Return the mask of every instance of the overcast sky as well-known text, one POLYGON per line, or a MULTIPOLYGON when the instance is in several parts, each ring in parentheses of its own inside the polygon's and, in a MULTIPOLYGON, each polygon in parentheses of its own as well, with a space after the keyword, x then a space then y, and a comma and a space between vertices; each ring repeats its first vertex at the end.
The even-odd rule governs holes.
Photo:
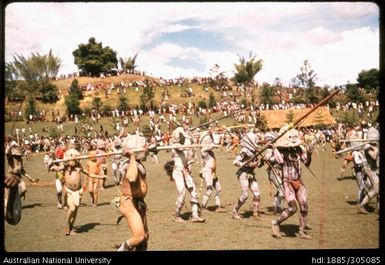
POLYGON ((308 58, 311 68, 318 74, 317 85, 343 85, 348 81, 355 84, 359 71, 379 67, 379 9, 375 4, 362 2, 298 3, 225 2, 207 3, 139 3, 12 3, 5 8, 5 61, 11 63, 13 54, 19 54, 28 57, 33 53, 47 54, 51 48, 54 54, 63 60, 60 75, 78 71, 72 53, 80 43, 87 43, 90 37, 95 37, 97 41, 117 52, 117 57, 129 58, 138 53, 136 63, 138 70, 145 71, 156 77, 201 76, 209 76, 209 69, 218 64, 228 77, 233 76, 234 64, 238 62, 238 55, 247 59, 250 52, 263 62, 263 69, 255 76, 258 83, 267 82, 272 84, 276 78, 280 78, 284 85, 289 85, 292 79, 299 73, 304 61, 308 58))

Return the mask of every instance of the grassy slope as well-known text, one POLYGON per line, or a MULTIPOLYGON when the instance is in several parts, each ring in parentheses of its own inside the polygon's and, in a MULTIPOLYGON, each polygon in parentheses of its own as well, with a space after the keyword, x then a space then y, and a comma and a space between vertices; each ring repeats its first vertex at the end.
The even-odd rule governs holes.
MULTIPOLYGON (((122 80, 125 82, 132 82, 140 80, 145 80, 146 77, 134 75, 123 75, 119 76, 107 77, 103 79, 99 78, 94 78, 82 77, 78 78, 79 84, 81 86, 86 86, 89 82, 95 86, 100 83, 103 83, 109 86, 111 82, 114 83, 115 88, 110 96, 106 98, 103 90, 98 91, 98 90, 85 92, 85 99, 81 101, 81 107, 91 107, 91 104, 94 97, 101 97, 103 104, 109 105, 114 108, 117 105, 119 96, 116 89, 122 80)), ((167 86, 170 94, 169 101, 176 104, 183 103, 193 102, 197 103, 198 101, 203 99, 207 101, 210 93, 213 93, 217 101, 220 98, 219 93, 210 88, 208 92, 203 91, 203 86, 192 84, 182 87, 174 86, 167 86), (185 98, 181 97, 181 93, 188 88, 192 86, 195 97, 189 98, 185 98)), ((68 95, 67 89, 72 80, 68 79, 69 80, 61 80, 53 81, 60 91, 62 96, 61 100, 53 104, 43 104, 39 101, 37 104, 38 109, 43 109, 48 110, 55 109, 59 109, 61 114, 65 114, 66 108, 64 101, 64 97, 68 95)), ((142 92, 141 87, 137 92, 134 87, 127 89, 125 96, 128 100, 129 104, 134 106, 139 104, 140 100, 140 96, 142 92)), ((154 99, 157 105, 159 105, 162 98, 161 94, 163 90, 163 87, 154 87, 155 98, 154 99)), ((6 109, 18 109, 19 105, 18 103, 11 103, 6 106, 6 109)))

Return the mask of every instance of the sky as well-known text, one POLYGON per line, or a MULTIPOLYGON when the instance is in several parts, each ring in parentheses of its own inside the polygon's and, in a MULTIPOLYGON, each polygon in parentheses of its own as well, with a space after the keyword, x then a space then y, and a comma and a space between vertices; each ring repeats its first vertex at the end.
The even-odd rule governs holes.
POLYGON ((316 85, 333 87, 349 83, 356 83, 359 72, 373 68, 379 69, 379 7, 372 2, 324 2, 320 3, 302 2, 197 2, 193 3, 151 2, 37 3, 26 2, 9 4, 5 10, 5 62, 12 62, 15 54, 29 57, 32 53, 47 54, 51 48, 53 54, 62 59, 62 66, 58 74, 68 74, 78 71, 72 52, 77 49, 79 44, 86 44, 91 37, 117 52, 117 58, 128 58, 138 54, 136 61, 137 69, 155 77, 172 78, 179 77, 210 76, 210 71, 217 63, 228 78, 234 76, 234 64, 238 63, 240 57, 248 59, 250 54, 263 61, 262 69, 254 78, 260 84, 267 82, 272 84, 278 77, 285 86, 291 84, 306 59, 317 76, 316 85))

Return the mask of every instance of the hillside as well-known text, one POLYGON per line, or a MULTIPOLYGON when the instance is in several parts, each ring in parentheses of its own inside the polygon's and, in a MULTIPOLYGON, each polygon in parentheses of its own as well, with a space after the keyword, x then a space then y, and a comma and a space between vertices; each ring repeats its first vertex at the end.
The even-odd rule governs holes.
MULTIPOLYGON (((102 78, 78 77, 79 86, 85 87, 89 84, 95 87, 110 87, 112 82, 115 88, 111 90, 111 94, 106 96, 107 89, 96 89, 92 91, 85 91, 84 95, 85 97, 81 102, 81 108, 91 107, 93 99, 96 97, 100 97, 102 101, 103 105, 108 105, 114 108, 118 104, 119 98, 119 94, 117 89, 122 81, 127 84, 145 80, 146 79, 153 81, 160 81, 156 78, 154 78, 145 76, 124 74, 124 75, 102 78)), ((177 104, 182 103, 194 102, 196 104, 201 100, 205 100, 207 103, 210 93, 213 93, 217 101, 221 99, 220 93, 209 87, 207 92, 203 90, 205 86, 194 83, 190 84, 185 84, 180 86, 176 85, 164 86, 154 86, 155 102, 158 106, 162 101, 162 92, 166 89, 169 91, 168 102, 177 104), (183 97, 191 86, 194 96, 192 97, 183 97)), ((64 79, 51 82, 57 86, 60 92, 61 98, 59 101, 54 104, 42 104, 41 102, 37 102, 38 109, 52 110, 50 109, 59 110, 61 114, 66 112, 66 107, 64 101, 64 97, 68 95, 67 89, 73 79, 64 79)), ((133 106, 139 105, 142 88, 139 86, 137 90, 135 86, 131 87, 128 87, 124 96, 128 99, 128 103, 133 106)), ((19 103, 7 103, 5 107, 6 111, 9 109, 15 110, 19 108, 19 103)))

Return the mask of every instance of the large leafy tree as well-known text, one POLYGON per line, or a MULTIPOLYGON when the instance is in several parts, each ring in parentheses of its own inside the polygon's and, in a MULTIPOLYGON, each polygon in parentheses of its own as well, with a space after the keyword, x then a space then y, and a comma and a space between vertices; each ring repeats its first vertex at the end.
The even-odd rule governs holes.
POLYGON ((5 83, 5 97, 10 101, 19 101, 24 99, 25 95, 24 96, 24 91, 26 91, 26 85, 24 81, 18 80, 16 78, 17 71, 14 64, 12 63, 5 63, 4 75, 5 83))
POLYGON ((260 94, 260 99, 263 104, 271 104, 276 103, 274 99, 275 89, 276 91, 275 87, 270 86, 268 83, 263 83, 263 85, 260 94))
POLYGON ((117 67, 118 60, 117 59, 117 53, 108 46, 103 47, 102 42, 96 42, 95 38, 91 37, 86 44, 79 44, 77 49, 73 51, 74 63, 78 66, 79 70, 83 72, 92 76, 98 76, 102 73, 106 73, 117 67))
POLYGON ((58 94, 58 90, 56 86, 51 84, 49 80, 56 77, 61 66, 62 60, 53 54, 51 49, 48 54, 32 53, 29 58, 17 54, 13 56, 13 62, 7 63, 5 69, 6 87, 5 91, 8 98, 18 99, 22 98, 26 95, 29 97, 28 104, 34 104, 29 106, 27 112, 33 113, 36 105, 34 101, 29 99, 37 97, 45 103, 51 103, 55 102, 59 99, 58 94))
POLYGON ((360 92, 356 84, 347 84, 346 87, 346 95, 351 102, 355 102, 358 103, 363 101, 364 99, 363 95, 360 92))
POLYGON ((126 72, 136 70, 134 69, 138 66, 136 64, 135 66, 137 55, 138 55, 137 53, 132 57, 130 57, 126 59, 123 59, 121 56, 119 59, 120 65, 123 71, 126 72))
POLYGON ((239 56, 239 63, 234 65, 235 68, 234 77, 231 79, 237 83, 243 84, 247 86, 252 84, 255 76, 262 68, 263 62, 261 59, 257 60, 255 55, 254 57, 250 51, 249 58, 247 61, 244 57, 239 56))
POLYGON ((39 90, 39 99, 44 103, 54 103, 59 100, 59 91, 57 87, 51 83, 50 83, 47 81, 43 81, 39 83, 39 87, 38 92, 39 90))
POLYGON ((379 70, 374 68, 369 70, 368 71, 364 70, 359 73, 357 79, 359 87, 365 88, 366 91, 374 90, 379 89, 379 81, 380 77, 379 70))

